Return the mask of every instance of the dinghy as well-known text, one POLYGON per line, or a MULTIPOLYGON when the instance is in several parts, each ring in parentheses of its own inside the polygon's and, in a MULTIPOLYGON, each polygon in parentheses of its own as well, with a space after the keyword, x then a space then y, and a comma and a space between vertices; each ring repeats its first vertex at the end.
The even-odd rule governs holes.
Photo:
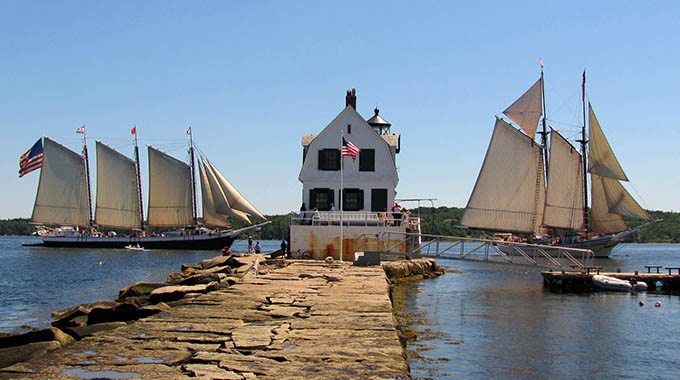
POLYGON ((601 275, 593 275, 592 280, 595 286, 599 288, 604 290, 627 291, 631 291, 632 285, 627 281, 619 279, 612 277, 601 275))

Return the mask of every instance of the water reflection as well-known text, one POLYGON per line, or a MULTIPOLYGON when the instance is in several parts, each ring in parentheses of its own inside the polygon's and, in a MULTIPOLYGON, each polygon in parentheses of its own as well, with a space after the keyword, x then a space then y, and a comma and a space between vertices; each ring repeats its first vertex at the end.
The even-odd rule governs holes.
MULTIPOLYGON (((436 279, 398 285, 395 291, 395 305, 399 299, 405 307, 399 320, 410 324, 417 337, 409 342, 412 374, 415 378, 443 378, 447 377, 470 378, 600 378, 607 377, 626 378, 637 377, 648 378, 652 372, 655 378, 673 377, 680 360, 673 346, 674 338, 680 331, 680 302, 678 297, 660 293, 553 293, 543 288, 539 270, 532 268, 454 261, 448 263, 462 270, 461 274, 450 273, 436 279), (661 299, 661 308, 652 305, 661 299), (641 300, 646 306, 638 306, 641 300)), ((633 271, 649 264, 679 265, 680 249, 673 246, 664 248, 657 246, 644 250, 647 245, 632 245, 610 259, 599 260, 604 267, 633 271)))

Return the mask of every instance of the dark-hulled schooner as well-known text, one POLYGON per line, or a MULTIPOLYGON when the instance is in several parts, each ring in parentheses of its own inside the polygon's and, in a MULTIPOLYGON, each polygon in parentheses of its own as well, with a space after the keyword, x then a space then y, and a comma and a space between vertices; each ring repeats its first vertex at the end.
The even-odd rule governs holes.
POLYGON ((200 155, 199 165, 203 218, 204 223, 214 229, 198 226, 194 162, 194 146, 192 138, 189 150, 191 165, 148 145, 149 189, 148 220, 144 220, 137 142, 135 138, 135 160, 131 159, 101 142, 96 140, 97 174, 96 205, 92 214, 86 137, 84 135, 83 154, 78 154, 47 137, 43 137, 43 158, 38 188, 31 220, 39 226, 36 235, 43 241, 39 245, 55 247, 90 248, 123 248, 129 245, 138 245, 147 249, 218 250, 230 246, 238 236, 269 222, 252 225, 248 215, 267 220, 264 216, 244 198, 206 158, 200 155), (236 230, 230 229, 229 216, 248 222, 248 227, 236 230), (128 236, 97 232, 97 228, 104 228, 131 231, 128 236), (168 232, 148 233, 148 228, 174 228, 168 232))

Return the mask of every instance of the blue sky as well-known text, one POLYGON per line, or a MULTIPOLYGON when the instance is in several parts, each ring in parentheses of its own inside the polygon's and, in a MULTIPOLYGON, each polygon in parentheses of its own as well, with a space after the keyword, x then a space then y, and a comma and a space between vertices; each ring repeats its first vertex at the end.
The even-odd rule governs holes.
POLYGON ((43 134, 79 151, 78 125, 86 124, 90 146, 96 138, 127 154, 132 154, 130 128, 136 123, 141 145, 151 144, 182 159, 186 157, 186 129, 191 124, 199 147, 246 198, 265 214, 283 213, 299 208, 302 186, 297 179, 302 161, 301 135, 320 132, 343 108, 345 90, 357 88, 357 110, 368 119, 376 106, 402 137, 402 150, 397 159, 400 179, 398 198, 437 198, 436 205, 464 207, 474 184, 492 132, 494 118, 540 77, 539 57, 545 62, 547 113, 551 124, 569 137, 575 137, 581 120, 580 96, 581 72, 587 69, 587 92, 603 129, 633 185, 627 187, 646 209, 680 211, 677 147, 680 137, 674 116, 679 104, 680 72, 677 68, 680 30, 680 5, 673 2, 501 2, 327 2, 127 1, 113 2, 61 1, 4 1, 0 1, 0 84, 0 123, 4 137, 0 142, 0 170, 4 185, 0 218, 30 217, 39 172, 18 179, 18 158, 43 134))

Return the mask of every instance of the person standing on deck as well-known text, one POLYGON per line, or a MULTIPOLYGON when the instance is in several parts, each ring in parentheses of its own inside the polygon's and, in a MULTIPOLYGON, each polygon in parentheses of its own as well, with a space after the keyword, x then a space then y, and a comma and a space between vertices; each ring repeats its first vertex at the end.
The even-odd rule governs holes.
POLYGON ((253 254, 253 241, 252 236, 249 236, 248 239, 248 254, 253 254))
POLYGON ((394 223, 395 227, 400 225, 401 213, 401 208, 398 203, 395 202, 391 209, 393 218, 394 219, 394 223))

